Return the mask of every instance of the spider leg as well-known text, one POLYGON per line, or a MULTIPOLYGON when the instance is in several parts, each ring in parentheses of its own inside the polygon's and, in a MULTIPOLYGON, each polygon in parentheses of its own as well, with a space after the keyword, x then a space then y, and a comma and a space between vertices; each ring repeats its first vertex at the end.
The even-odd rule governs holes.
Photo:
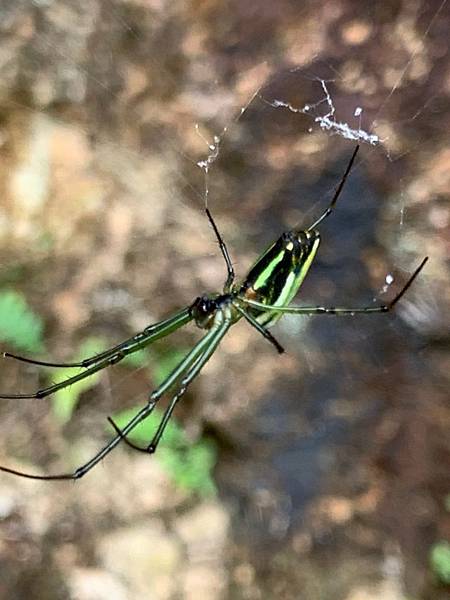
MULTIPOLYGON (((76 480, 81 478, 117 446, 123 439, 122 435, 117 435, 91 459, 72 473, 68 473, 53 475, 36 475, 23 472, 11 468, 0 466, 1 471, 29 479, 42 480, 76 480)), ((123 431, 123 436, 127 434, 152 412, 156 402, 148 402, 135 416, 127 425, 123 431)))
MULTIPOLYGON (((0 471, 5 472, 30 479, 55 481, 56 480, 76 480, 81 478, 100 462, 107 455, 141 422, 150 415, 154 408, 160 395, 158 390, 166 384, 163 382, 162 386, 152 393, 146 405, 129 421, 120 434, 115 437, 97 453, 94 457, 71 473, 67 473, 52 475, 37 475, 26 473, 6 467, 0 467, 0 471)), ((211 356, 220 341, 228 330, 231 324, 231 319, 228 315, 224 317, 221 311, 217 311, 217 321, 205 337, 199 343, 199 344, 212 332, 215 334, 210 338, 210 345, 206 348, 204 352, 195 362, 181 381, 181 386, 170 403, 174 405, 186 391, 189 385, 198 374, 204 365, 211 356)), ((160 434, 161 437, 165 424, 160 434)), ((161 428, 160 424, 157 435, 161 428)))
POLYGON ((359 145, 357 145, 352 155, 342 178, 327 209, 324 212, 306 231, 310 231, 314 229, 332 212, 337 201, 341 193, 346 181, 349 174, 352 168, 354 161, 359 150, 359 145))
POLYGON ((200 372, 203 367, 210 358, 217 348, 220 342, 229 329, 231 323, 229 318, 225 318, 224 322, 218 329, 215 336, 211 339, 209 347, 205 351, 194 364, 190 370, 181 381, 181 386, 170 402, 166 410, 155 434, 151 442, 147 448, 147 453, 154 453, 163 435, 164 431, 176 405, 181 398, 185 393, 189 385, 200 372))
POLYGON ((227 270, 227 277, 226 282, 224 286, 224 293, 228 293, 230 291, 235 278, 235 274, 231 259, 226 245, 218 229, 210 211, 208 207, 205 207, 205 211, 209 221, 214 231, 216 237, 218 241, 219 247, 225 261, 227 270))
POLYGON ((324 307, 320 306, 312 307, 280 306, 269 305, 240 297, 240 301, 249 306, 263 310, 281 313, 298 314, 310 315, 319 314, 342 315, 348 314, 352 315, 360 313, 367 314, 390 312, 403 296, 412 284, 428 260, 426 256, 410 277, 398 294, 387 304, 375 306, 354 308, 332 307, 324 307))
POLYGON ((147 454, 147 449, 143 448, 132 442, 124 435, 122 431, 115 422, 112 418, 113 417, 108 416, 107 419, 118 435, 120 435, 125 443, 131 448, 133 449, 141 452, 147 454))
MULTIPOLYGON (((228 330, 230 326, 230 319, 225 317, 223 324, 219 325, 212 336, 207 340, 209 344, 201 355, 197 359, 180 383, 180 387, 176 394, 172 397, 168 406, 165 411, 156 431, 149 445, 145 448, 136 445, 124 437, 124 432, 118 428, 118 427, 110 417, 107 418, 114 428, 124 439, 129 446, 136 450, 150 454, 155 452, 177 403, 184 394, 188 386, 195 378, 212 355, 228 330)), ((153 393, 150 398, 154 397, 153 393)))
POLYGON ((142 331, 136 334, 122 342, 102 352, 78 362, 59 363, 37 360, 7 352, 3 352, 3 357, 12 359, 34 365, 50 367, 60 367, 67 368, 74 367, 86 368, 102 360, 110 358, 119 355, 123 352, 131 353, 162 337, 166 336, 191 320, 190 312, 190 308, 186 308, 174 315, 162 321, 148 326, 142 331))
MULTIPOLYGON (((67 366, 81 366, 87 369, 75 375, 60 382, 39 390, 32 394, 0 394, 0 399, 38 399, 46 397, 91 375, 109 366, 117 363, 127 355, 132 354, 148 345, 154 341, 171 333, 184 325, 192 319, 190 308, 187 308, 168 319, 148 327, 142 332, 136 335, 115 347, 78 364, 73 363, 67 366)), ((48 367, 51 363, 43 363, 48 367)), ((31 362, 27 358, 25 362, 31 362)))
MULTIPOLYGON (((149 399, 156 402, 168 389, 174 385, 178 378, 198 361, 201 360, 203 354, 208 351, 216 336, 218 327, 214 325, 208 332, 186 355, 178 364, 156 390, 151 393, 149 399)), ((118 434, 123 435, 121 430, 111 417, 106 417, 118 434)), ((127 444, 135 449, 148 453, 148 448, 141 448, 125 438, 127 444)))
POLYGON ((247 321, 253 327, 270 342, 274 345, 277 351, 281 354, 285 352, 284 348, 281 345, 276 339, 268 330, 267 328, 262 325, 247 311, 239 306, 237 303, 233 303, 234 307, 238 310, 247 321))

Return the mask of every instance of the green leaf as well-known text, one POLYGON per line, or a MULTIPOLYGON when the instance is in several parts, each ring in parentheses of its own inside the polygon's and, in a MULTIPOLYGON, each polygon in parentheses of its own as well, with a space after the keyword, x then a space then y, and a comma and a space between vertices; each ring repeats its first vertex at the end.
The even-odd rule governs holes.
MULTIPOLYGON (((96 373, 89 377, 59 391, 52 398, 52 403, 53 413, 57 419, 62 424, 68 423, 75 409, 81 394, 95 385, 100 377, 100 373, 96 373)), ((74 359, 75 362, 96 354, 102 351, 105 346, 105 342, 100 338, 88 338, 81 346, 78 355, 74 359)), ((52 383, 58 383, 75 375, 79 372, 76 368, 59 368, 51 370, 51 379, 52 383)))
POLYGON ((442 583, 446 584, 450 584, 450 543, 446 541, 440 541, 433 546, 430 555, 430 559, 431 567, 433 571, 442 583))
POLYGON ((194 491, 203 496, 209 496, 216 493, 216 487, 211 474, 217 460, 217 453, 215 445, 209 440, 202 440, 185 449, 161 448, 160 455, 156 455, 178 486, 187 490, 194 491))
POLYGON ((0 292, 0 340, 13 344, 17 349, 29 352, 36 353, 42 350, 43 346, 42 336, 43 328, 43 324, 41 318, 30 309, 23 295, 17 292, 10 290, 0 292))
POLYGON ((154 352, 149 353, 151 362, 150 364, 154 378, 158 382, 163 381, 185 356, 190 349, 177 349, 161 354, 157 354, 154 352))

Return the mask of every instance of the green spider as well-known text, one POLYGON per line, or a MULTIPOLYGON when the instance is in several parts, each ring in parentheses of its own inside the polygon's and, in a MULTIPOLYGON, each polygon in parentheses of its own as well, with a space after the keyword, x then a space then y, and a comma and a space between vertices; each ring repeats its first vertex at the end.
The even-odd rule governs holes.
POLYGON ((146 403, 121 431, 108 416, 109 421, 116 431, 116 436, 91 459, 71 473, 48 475, 37 475, 21 472, 11 468, 0 467, 1 471, 27 478, 43 480, 77 480, 85 475, 123 440, 134 448, 150 454, 155 451, 177 403, 210 358, 232 325, 243 318, 269 341, 273 344, 280 354, 285 351, 268 329, 285 313, 305 315, 322 314, 364 314, 385 313, 391 310, 403 296, 424 266, 429 257, 425 257, 401 290, 388 304, 361 308, 302 307, 288 306, 300 288, 315 256, 320 242, 320 235, 316 228, 333 210, 350 172, 358 151, 358 145, 354 151, 329 206, 319 218, 305 231, 291 230, 284 233, 259 257, 242 282, 235 284, 235 275, 228 251, 209 209, 205 207, 206 214, 216 236, 227 270, 227 276, 222 293, 205 294, 196 298, 192 304, 164 320, 148 326, 141 332, 111 348, 77 363, 54 363, 30 359, 5 352, 4 356, 35 365, 55 367, 79 367, 85 370, 61 382, 39 390, 33 394, 0 395, 4 399, 44 398, 109 366, 117 363, 125 357, 170 334, 191 321, 206 332, 159 386, 151 392, 146 403), (127 438, 134 428, 151 414, 159 399, 178 382, 178 389, 170 400, 152 440, 146 448, 140 448, 131 443, 127 438))

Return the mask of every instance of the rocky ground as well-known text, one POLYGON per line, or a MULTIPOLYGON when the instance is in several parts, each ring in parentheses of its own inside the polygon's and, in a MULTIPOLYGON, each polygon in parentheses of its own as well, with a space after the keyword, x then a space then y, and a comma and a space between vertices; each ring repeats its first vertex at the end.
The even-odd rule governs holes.
MULTIPOLYGON (((379 135, 380 145, 364 144, 337 210, 321 227, 323 241, 317 261, 302 290, 304 304, 360 306, 392 297, 425 254, 430 260, 394 316, 341 319, 285 317, 273 331, 289 351, 282 357, 242 322, 236 325, 187 394, 176 415, 189 441, 212 440, 216 447, 215 495, 183 488, 162 462, 120 447, 79 483, 32 482, 0 473, 0 598, 50 600, 159 599, 444 600, 450 591, 431 557, 449 539, 448 264, 449 119, 448 4, 433 1, 372 3, 347 1, 246 3, 85 0, 78 2, 0 2, 0 292, 19 292, 44 325, 40 355, 69 361, 91 337, 112 344, 192 301, 201 291, 221 289, 225 270, 204 213, 204 173, 196 163, 215 152, 206 146, 227 126, 208 179, 209 202, 241 276, 260 252, 287 227, 310 224, 326 205, 355 144, 323 129, 314 118, 329 111, 322 80, 332 97, 336 120, 379 135), (309 115, 274 106, 276 98, 296 108, 312 105, 309 115), (243 116, 237 116, 259 88, 243 116)), ((106 415, 141 405, 161 374, 156 365, 199 339, 194 326, 160 343, 148 363, 113 367, 77 397, 72 413, 62 423, 59 403, 4 400, 0 406, 0 464, 37 473, 57 472, 86 462, 108 438, 106 415)), ((28 391, 49 381, 37 368, 4 360, 0 373, 1 392, 28 391)), ((9 315, 0 322, 2 349, 21 350, 6 333, 9 315)))

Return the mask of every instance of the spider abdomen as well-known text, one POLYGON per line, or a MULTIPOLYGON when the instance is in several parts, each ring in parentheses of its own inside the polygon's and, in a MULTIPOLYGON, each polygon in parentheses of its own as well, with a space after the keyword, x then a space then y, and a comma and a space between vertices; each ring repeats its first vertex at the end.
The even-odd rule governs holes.
MULTIPOLYGON (((239 294, 250 300, 254 300, 272 306, 285 306, 289 304, 298 291, 310 267, 320 242, 320 234, 316 231, 298 231, 292 230, 282 234, 279 239, 268 248, 252 267, 242 285, 239 294)), ((266 326, 271 325, 282 316, 278 313, 252 309, 252 313, 259 323, 266 326)))

